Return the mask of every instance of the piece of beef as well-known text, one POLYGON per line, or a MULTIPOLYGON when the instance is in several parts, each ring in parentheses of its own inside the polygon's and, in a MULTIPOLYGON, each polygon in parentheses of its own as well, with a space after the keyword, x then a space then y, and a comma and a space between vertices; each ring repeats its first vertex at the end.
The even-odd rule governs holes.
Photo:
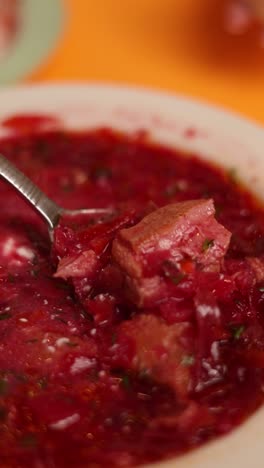
POLYGON ((180 323, 168 326, 162 319, 152 315, 141 314, 136 316, 120 325, 119 330, 119 337, 126 337, 133 342, 134 348, 134 356, 131 363, 131 368, 138 373, 143 373, 159 383, 167 385, 171 387, 179 397, 185 398, 191 388, 191 369, 192 359, 190 356, 191 337, 190 339, 191 327, 188 323, 180 323))
POLYGON ((168 205, 157 210, 144 217, 138 224, 130 228, 119 231, 112 247, 112 256, 126 276, 131 299, 139 306, 145 305, 151 298, 160 299, 168 294, 168 289, 164 283, 164 264, 169 262, 181 271, 181 267, 189 260, 199 269, 207 271, 214 271, 219 270, 221 263, 229 245, 231 233, 215 220, 214 216, 215 212, 213 200, 192 200, 168 205))
POLYGON ((78 254, 70 255, 63 257, 59 262, 57 270, 53 277, 66 279, 71 278, 89 277, 94 273, 99 262, 98 258, 93 250, 88 250, 82 252, 78 254))

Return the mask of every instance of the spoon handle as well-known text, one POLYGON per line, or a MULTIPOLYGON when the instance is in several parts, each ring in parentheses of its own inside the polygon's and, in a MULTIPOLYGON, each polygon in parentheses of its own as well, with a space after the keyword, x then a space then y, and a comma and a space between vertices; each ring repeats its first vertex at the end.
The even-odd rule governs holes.
POLYGON ((9 183, 18 190, 23 197, 43 216, 49 225, 50 229, 54 229, 58 222, 63 210, 40 190, 27 176, 20 171, 8 160, 0 154, 0 176, 2 177, 9 183))

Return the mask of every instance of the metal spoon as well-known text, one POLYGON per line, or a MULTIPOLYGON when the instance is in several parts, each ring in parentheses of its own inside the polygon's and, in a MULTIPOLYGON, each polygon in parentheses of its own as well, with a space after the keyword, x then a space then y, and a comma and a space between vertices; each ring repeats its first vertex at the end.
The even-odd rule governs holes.
POLYGON ((48 224, 51 240, 53 237, 53 231, 58 224, 62 216, 66 215, 69 216, 73 216, 85 214, 90 215, 106 215, 112 213, 112 209, 103 209, 95 208, 71 210, 65 209, 59 206, 47 196, 24 174, 19 170, 8 160, 4 156, 0 154, 0 176, 6 181, 19 191, 22 196, 39 212, 48 224))

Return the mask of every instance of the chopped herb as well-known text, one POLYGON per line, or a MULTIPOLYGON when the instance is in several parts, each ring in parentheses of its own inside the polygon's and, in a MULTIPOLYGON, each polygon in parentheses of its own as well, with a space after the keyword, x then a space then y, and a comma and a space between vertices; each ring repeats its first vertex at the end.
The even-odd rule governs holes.
POLYGON ((185 277, 185 274, 180 272, 176 275, 173 275, 169 276, 169 278, 172 282, 174 285, 178 285, 185 277))
POLYGON ((69 290, 70 289, 68 284, 64 281, 59 279, 57 279, 56 286, 59 289, 65 290, 69 290))
POLYGON ((112 177, 112 172, 110 168, 106 167, 97 167, 94 172, 94 177, 97 178, 95 179, 104 178, 108 179, 112 177))
POLYGON ((236 184, 238 181, 238 176, 237 169, 235 168, 230 168, 227 173, 229 179, 231 183, 236 184))
POLYGON ((117 334, 115 333, 113 333, 111 338, 111 342, 113 346, 116 342, 117 338, 117 334))
POLYGON ((78 346, 80 344, 73 342, 70 341, 66 343, 67 346, 73 348, 78 346))
POLYGON ((82 317, 90 321, 90 322, 94 322, 94 318, 92 314, 88 312, 84 309, 83 309, 81 313, 82 317))
POLYGON ((182 357, 181 363, 182 365, 188 367, 188 366, 192 366, 194 364, 195 360, 194 356, 192 355, 186 355, 182 357))
POLYGON ((235 304, 239 306, 243 305, 243 303, 240 299, 236 298, 235 297, 234 302, 235 304))
POLYGON ((165 260, 163 263, 163 270, 165 277, 167 277, 173 284, 177 285, 182 281, 185 276, 185 275, 183 272, 179 271, 178 267, 171 261, 169 260, 165 260))
POLYGON ((243 325, 239 325, 237 326, 232 326, 231 331, 232 331, 232 335, 235 340, 239 340, 241 337, 245 329, 245 326, 243 325))
POLYGON ((8 274, 8 282, 13 283, 15 282, 15 276, 13 274, 9 273, 8 274))
POLYGON ((26 382, 28 381, 28 377, 24 374, 20 374, 14 373, 14 377, 20 382, 26 382))
POLYGON ((0 379, 0 396, 3 396, 7 394, 8 390, 8 382, 4 379, 0 379))
POLYGON ((42 389, 45 389, 47 387, 48 383, 47 378, 45 377, 40 378, 37 382, 38 386, 42 389))
POLYGON ((69 193, 73 192, 74 189, 74 185, 70 183, 63 183, 65 184, 61 184, 61 190, 65 193, 69 193))
POLYGON ((21 446, 27 448, 31 448, 36 447, 37 443, 37 439, 35 435, 33 434, 28 434, 23 437, 22 436, 21 442, 21 446))
POLYGON ((32 269, 31 271, 30 269, 30 272, 31 276, 32 276, 36 278, 37 278, 39 274, 39 270, 32 269))
POLYGON ((180 179, 166 187, 165 192, 165 194, 167 197, 171 197, 175 195, 179 192, 182 192, 187 190, 188 186, 188 182, 184 179, 180 179))
POLYGON ((164 260, 163 263, 163 267, 165 275, 165 276, 168 275, 169 277, 170 272, 168 271, 169 267, 171 269, 177 269, 177 267, 173 261, 169 260, 164 260))
POLYGON ((121 382, 124 388, 128 390, 131 388, 131 383, 129 375, 125 374, 122 376, 122 380, 121 382))
POLYGON ((68 325, 68 322, 62 318, 57 316, 55 317, 54 318, 54 319, 66 325, 68 325))
POLYGON ((25 341, 27 342, 25 343, 33 344, 39 341, 37 340, 39 339, 33 338, 25 341))
POLYGON ((32 261, 33 266, 34 265, 38 265, 39 263, 39 259, 37 255, 34 255, 34 257, 32 261))
POLYGON ((0 321, 8 319, 12 317, 12 316, 11 314, 7 312, 8 313, 4 313, 0 314, 0 321))
POLYGON ((215 216, 218 217, 222 212, 223 208, 221 204, 217 203, 215 203, 215 216))
POLYGON ((178 183, 175 183, 169 186, 165 189, 165 195, 168 197, 172 197, 181 190, 180 189, 180 188, 178 183))
POLYGON ((205 239, 205 241, 203 243, 202 247, 202 251, 205 252, 210 248, 214 246, 214 239, 205 239))

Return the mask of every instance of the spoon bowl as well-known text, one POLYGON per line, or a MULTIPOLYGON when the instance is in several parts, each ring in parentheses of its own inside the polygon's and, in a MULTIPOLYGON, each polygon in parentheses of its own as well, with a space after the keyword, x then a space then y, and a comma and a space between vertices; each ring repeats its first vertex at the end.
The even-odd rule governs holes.
POLYGON ((53 241, 53 232, 63 216, 94 215, 107 215, 111 213, 112 209, 96 208, 83 208, 74 210, 64 209, 58 205, 52 200, 35 184, 23 173, 17 168, 6 158, 0 154, 0 176, 20 193, 30 204, 44 219, 48 225, 51 239, 53 241))

